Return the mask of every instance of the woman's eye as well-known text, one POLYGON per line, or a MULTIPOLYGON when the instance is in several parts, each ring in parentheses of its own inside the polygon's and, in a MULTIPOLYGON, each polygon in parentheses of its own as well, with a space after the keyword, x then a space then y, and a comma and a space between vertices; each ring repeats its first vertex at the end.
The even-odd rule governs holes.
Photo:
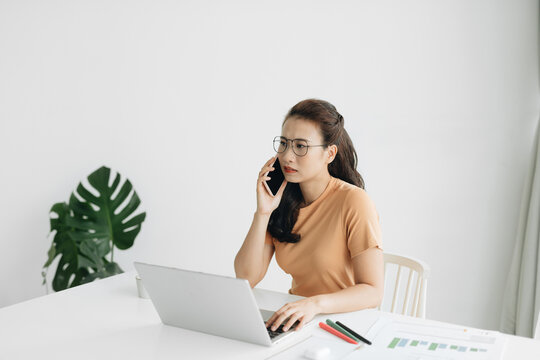
POLYGON ((299 149, 301 149, 305 147, 307 145, 302 144, 298 144, 295 146, 299 149))

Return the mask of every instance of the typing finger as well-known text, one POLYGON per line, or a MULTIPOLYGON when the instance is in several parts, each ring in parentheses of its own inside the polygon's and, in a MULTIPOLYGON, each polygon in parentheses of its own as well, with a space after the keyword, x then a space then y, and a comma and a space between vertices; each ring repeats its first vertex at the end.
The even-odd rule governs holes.
POLYGON ((302 317, 295 329, 295 331, 300 331, 305 323, 305 317, 302 317))
POLYGON ((271 317, 267 320, 266 325, 267 323, 267 327, 271 325, 286 311, 290 308, 290 304, 288 303, 284 305, 279 309, 273 313, 271 317))
POLYGON ((267 328, 270 327, 279 316, 280 314, 278 313, 279 309, 278 311, 274 312, 271 317, 267 320, 265 325, 266 325, 267 328))
POLYGON ((274 332, 292 313, 291 309, 287 311, 283 312, 274 322, 271 328, 274 332))
POLYGON ((297 312, 292 314, 287 322, 283 327, 283 331, 288 331, 298 320, 300 318, 303 316, 301 313, 297 312))

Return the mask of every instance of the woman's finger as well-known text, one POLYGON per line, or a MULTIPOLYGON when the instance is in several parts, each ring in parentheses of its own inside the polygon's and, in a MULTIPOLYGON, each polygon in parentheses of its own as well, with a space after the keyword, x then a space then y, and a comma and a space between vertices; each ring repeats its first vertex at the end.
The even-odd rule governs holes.
POLYGON ((268 319, 266 323, 266 327, 270 326, 279 316, 282 312, 283 311, 283 307, 282 307, 272 314, 270 318, 268 319))
POLYGON ((266 322, 265 325, 267 328, 272 324, 275 316, 275 312, 266 322))
POLYGON ((276 158, 276 156, 274 156, 268 160, 265 165, 267 166, 272 163, 275 162, 276 158))
POLYGON ((278 317, 274 322, 271 329, 274 331, 291 315, 294 313, 294 310, 290 309, 288 310, 287 310, 278 316, 278 317))
POLYGON ((268 320, 267 319, 266 326, 267 328, 271 326, 277 318, 279 316, 278 312, 279 310, 275 312, 274 312, 268 320))
POLYGON ((303 316, 303 314, 299 312, 296 312, 292 314, 287 322, 283 327, 283 331, 286 331, 290 329, 299 318, 303 316))
POLYGON ((259 177, 260 177, 269 172, 274 170, 275 168, 271 166, 264 168, 259 172, 259 177))
POLYGON ((276 158, 275 156, 273 157, 267 161, 261 169, 261 171, 262 171, 269 166, 275 162, 276 158))
POLYGON ((306 316, 302 317, 298 325, 296 326, 295 331, 300 331, 302 328, 305 322, 305 318, 307 317, 304 317, 306 316))
POLYGON ((280 187, 277 193, 276 192, 276 197, 278 197, 282 195, 284 191, 287 184, 287 180, 283 180, 283 182, 280 187))

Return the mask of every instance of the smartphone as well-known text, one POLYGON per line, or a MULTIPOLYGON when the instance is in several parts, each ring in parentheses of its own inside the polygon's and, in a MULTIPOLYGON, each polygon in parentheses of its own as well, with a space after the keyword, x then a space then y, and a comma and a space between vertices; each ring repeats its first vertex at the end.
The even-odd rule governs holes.
POLYGON ((277 157, 273 165, 274 169, 273 171, 267 173, 266 176, 268 176, 272 179, 264 182, 265 186, 271 195, 275 196, 280 188, 285 178, 280 165, 279 159, 277 157))

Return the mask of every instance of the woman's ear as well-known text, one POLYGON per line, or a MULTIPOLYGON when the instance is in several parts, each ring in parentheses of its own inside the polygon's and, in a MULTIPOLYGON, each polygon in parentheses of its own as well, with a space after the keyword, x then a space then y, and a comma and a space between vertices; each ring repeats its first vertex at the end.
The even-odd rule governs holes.
POLYGON ((328 146, 328 164, 329 164, 334 160, 336 156, 338 151, 338 148, 335 144, 333 145, 328 146))

